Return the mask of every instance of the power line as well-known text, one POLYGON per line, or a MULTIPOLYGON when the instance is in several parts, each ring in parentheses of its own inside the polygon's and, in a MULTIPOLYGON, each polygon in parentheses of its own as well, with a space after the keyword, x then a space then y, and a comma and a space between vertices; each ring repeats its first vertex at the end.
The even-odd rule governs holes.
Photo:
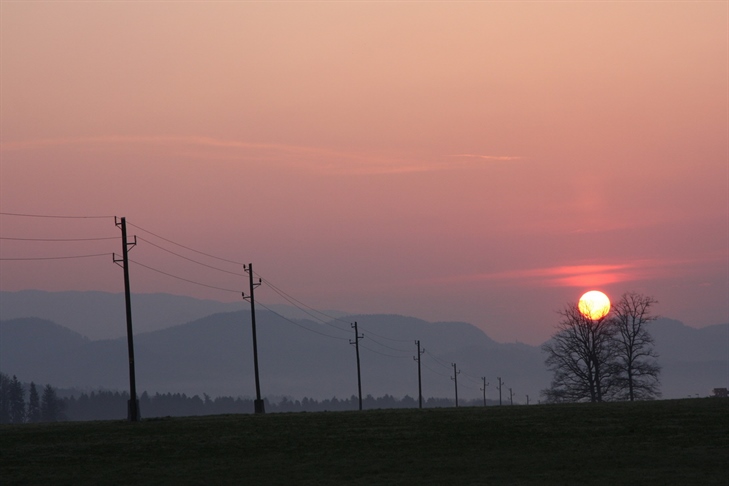
POLYGON ((465 377, 470 381, 468 382, 470 382, 474 384, 479 384, 480 386, 480 381, 474 380, 468 376, 465 377))
MULTIPOLYGON (((275 285, 269 280, 258 274, 257 274, 264 282, 283 298, 303 312, 315 319, 338 330, 345 332, 348 332, 331 324, 331 323, 320 318, 308 312, 304 309, 295 304, 297 303, 319 314, 328 318, 333 321, 338 321, 344 323, 350 323, 347 320, 329 315, 295 298, 275 285)), ((410 342, 410 339, 405 340, 389 338, 389 337, 381 335, 366 328, 368 335, 371 334, 383 339, 395 342, 410 342)), ((389 348, 398 351, 403 351, 395 348, 389 348)), ((381 343, 382 346, 389 347, 381 343)))
POLYGON ((257 300, 257 304, 263 307, 272 313, 286 321, 296 326, 308 331, 324 336, 334 339, 341 340, 348 340, 348 339, 330 335, 304 326, 280 314, 273 310, 269 307, 257 300))
POLYGON ((446 364, 435 356, 430 351, 426 350, 426 354, 432 358, 435 361, 442 366, 449 369, 451 368, 451 365, 446 364))
MULTIPOLYGON (((394 348, 378 341, 368 336, 370 340, 384 347, 394 351, 402 352, 410 354, 411 353, 410 351, 396 348, 394 348)), ((370 330, 369 332, 368 330, 368 334, 371 334, 370 330)))
POLYGON ((244 265, 244 263, 227 259, 197 250, 181 244, 152 232, 139 226, 132 223, 127 224, 140 230, 150 234, 156 237, 180 247, 184 248, 190 251, 212 258, 234 264, 239 265, 244 265))
POLYGON ((30 241, 53 242, 69 242, 90 241, 111 240, 115 240, 119 237, 107 237, 85 238, 28 238, 6 237, 0 237, 0 240, 23 241, 30 241))
POLYGON ((74 259, 89 258, 103 256, 108 256, 113 254, 108 252, 106 253, 91 254, 81 255, 59 256, 47 257, 20 257, 18 258, 14 257, 8 258, 4 257, 0 257, 0 261, 30 261, 51 260, 74 259))
POLYGON ((198 261, 172 251, 154 243, 142 237, 138 237, 138 239, 147 243, 155 247, 178 257, 197 264, 205 267, 229 274, 244 277, 247 276, 241 273, 233 272, 213 266, 198 261))
POLYGON ((408 343, 412 341, 411 339, 404 340, 391 338, 377 334, 370 330, 367 330, 368 334, 372 334, 383 339, 384 339, 395 342, 408 342, 408 343))
POLYGON ((468 373, 462 372, 463 375, 468 379, 474 382, 475 383, 479 383, 480 385, 481 380, 470 375, 468 373))
POLYGON ((129 261, 135 264, 150 270, 173 278, 201 286, 214 289, 228 292, 232 292, 237 294, 241 291, 231 289, 214 286, 206 284, 174 275, 157 269, 133 260, 129 259, 129 261))
POLYGON ((446 375, 431 368, 425 364, 422 366, 434 373, 443 377, 447 377, 450 378, 450 375, 446 375))
POLYGON ((65 219, 101 219, 112 218, 115 216, 95 216, 97 215, 90 216, 68 215, 52 215, 32 214, 20 213, 0 212, 0 215, 7 216, 23 217, 42 218, 65 219))
POLYGON ((467 385, 461 382, 460 384, 459 382, 459 388, 465 388, 470 390, 474 390, 476 389, 472 386, 467 385))
MULTIPOLYGON (((306 304, 295 298, 281 289, 275 285, 269 280, 257 274, 263 281, 268 286, 295 306, 312 317, 325 323, 327 322, 307 312, 303 309, 295 304, 293 303, 295 302, 309 309, 330 319, 348 324, 349 324, 349 321, 329 315, 306 304)), ((342 329, 334 327, 340 330, 342 329)))
MULTIPOLYGON (((297 305, 295 302, 299 302, 299 301, 289 296, 279 289, 273 286, 265 280, 262 281, 272 288, 272 290, 278 294, 298 309, 311 317, 316 320, 332 328, 344 332, 348 332, 332 324, 309 312, 305 309, 297 305)), ((316 309, 311 309, 314 310, 316 313, 316 309)))
POLYGON ((372 352, 383 356, 401 359, 409 358, 411 356, 398 356, 380 352, 372 349, 360 344, 361 345, 359 346, 372 352))

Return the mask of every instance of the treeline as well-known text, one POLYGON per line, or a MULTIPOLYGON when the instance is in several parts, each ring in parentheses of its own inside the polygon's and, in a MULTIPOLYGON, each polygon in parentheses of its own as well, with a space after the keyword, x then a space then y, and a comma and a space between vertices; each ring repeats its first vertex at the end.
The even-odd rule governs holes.
MULTIPOLYGON (((145 392, 139 397, 139 407, 142 418, 177 416, 191 416, 225 414, 245 414, 254 412, 254 399, 228 396, 213 398, 206 394, 189 396, 183 393, 149 394, 145 392)), ((68 420, 78 421, 91 420, 111 420, 126 418, 129 396, 128 392, 108 391, 93 391, 63 399, 68 420)), ((278 400, 264 399, 266 413, 341 411, 357 410, 360 404, 357 396, 340 399, 335 397, 321 400, 306 397, 301 400, 295 400, 285 397, 278 400)), ((399 399, 387 394, 376 398, 370 395, 363 397, 363 409, 418 408, 418 400, 408 396, 399 399)), ((455 405, 454 400, 443 398, 427 398, 422 405, 428 408, 451 407, 455 405)), ((483 400, 459 400, 459 406, 483 406, 483 400)), ((496 404, 490 401, 489 405, 496 404)))
POLYGON ((55 390, 50 385, 46 385, 40 395, 34 381, 27 388, 28 399, 26 401, 26 387, 19 381, 15 375, 11 378, 4 373, 0 373, 0 423, 5 424, 10 423, 14 424, 62 421, 66 419, 64 412, 65 402, 58 398, 55 390))
MULTIPOLYGON (((44 386, 41 396, 34 382, 24 385, 15 376, 11 378, 0 372, 0 423, 29 423, 62 421, 117 420, 127 418, 129 392, 101 390, 78 394, 72 393, 60 398, 57 391, 49 385, 44 386)), ((145 391, 139 398, 139 405, 142 418, 228 414, 245 414, 254 412, 254 402, 252 398, 232 397, 228 396, 213 398, 206 394, 189 396, 183 393, 150 394, 145 391)), ((348 398, 315 399, 306 397, 301 400, 294 400, 287 397, 276 399, 264 398, 265 409, 267 413, 340 411, 359 410, 359 398, 353 395, 348 398)), ((397 398, 387 394, 376 398, 371 395, 362 398, 362 409, 381 409, 418 408, 418 399, 408 396, 397 398)), ((446 398, 430 398, 422 400, 424 408, 455 407, 455 400, 446 398)), ((459 406, 483 406, 483 400, 461 400, 459 406)), ((488 405, 498 405, 496 401, 488 401, 488 405)))

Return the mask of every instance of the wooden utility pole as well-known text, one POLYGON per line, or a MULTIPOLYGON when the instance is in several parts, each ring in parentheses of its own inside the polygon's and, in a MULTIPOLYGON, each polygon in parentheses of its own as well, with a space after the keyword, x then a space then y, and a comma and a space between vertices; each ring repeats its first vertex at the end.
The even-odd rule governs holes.
POLYGON ((421 356, 426 350, 420 348, 420 341, 416 339, 415 343, 417 347, 417 355, 413 359, 417 361, 418 367, 418 372, 419 404, 419 408, 423 409, 422 408, 422 403, 423 399, 422 392, 421 369, 421 356))
POLYGON ((502 387, 505 383, 502 381, 501 377, 496 378, 498 379, 499 400, 499 404, 501 407, 502 403, 502 387))
POLYGON ((509 388, 510 400, 510 405, 514 406, 513 405, 513 393, 512 388, 509 388))
POLYGON ((247 266, 244 264, 244 269, 249 275, 250 296, 246 296, 244 292, 242 295, 245 300, 249 300, 251 307, 251 316, 252 336, 253 346, 254 368, 256 394, 256 398, 254 401, 254 413, 265 413, 265 407, 264 402, 261 397, 258 360, 257 343, 254 295, 254 289, 261 285, 261 279, 256 283, 254 283, 254 275, 251 262, 247 266))
POLYGON ((483 384, 483 388, 481 389, 483 392, 483 402, 485 408, 486 406, 486 387, 490 384, 486 382, 486 377, 482 377, 483 384))
POLYGON ((359 340, 365 337, 358 333, 357 323, 356 321, 350 326, 354 328, 355 336, 355 341, 350 340, 350 344, 355 344, 356 354, 357 370, 358 386, 359 408, 360 412, 362 409, 362 400, 361 377, 360 368, 359 345, 359 340))
POLYGON ((120 260, 113 254, 113 261, 121 266, 124 272, 125 301, 129 368, 130 390, 130 398, 128 402, 128 419, 133 422, 137 422, 140 418, 139 407, 136 390, 135 368, 131 303, 128 251, 136 245, 136 234, 133 242, 128 242, 127 235, 126 221, 125 217, 115 218, 115 225, 121 229, 122 239, 122 259, 120 260))
POLYGON ((454 377, 451 378, 454 380, 455 386, 455 406, 458 407, 458 396, 457 377, 459 373, 460 375, 460 371, 456 369, 456 363, 452 363, 452 364, 454 371, 454 377))

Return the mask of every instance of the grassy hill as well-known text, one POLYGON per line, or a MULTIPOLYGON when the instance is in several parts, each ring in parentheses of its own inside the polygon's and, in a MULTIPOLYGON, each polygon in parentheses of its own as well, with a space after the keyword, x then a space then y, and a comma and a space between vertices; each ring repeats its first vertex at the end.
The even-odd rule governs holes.
POLYGON ((729 465, 729 400, 711 398, 630 403, 551 405, 475 408, 220 416, 147 420, 135 424, 121 421, 0 426, 0 474, 3 484, 355 484, 367 485, 408 484, 641 484, 646 485, 727 484, 729 465))

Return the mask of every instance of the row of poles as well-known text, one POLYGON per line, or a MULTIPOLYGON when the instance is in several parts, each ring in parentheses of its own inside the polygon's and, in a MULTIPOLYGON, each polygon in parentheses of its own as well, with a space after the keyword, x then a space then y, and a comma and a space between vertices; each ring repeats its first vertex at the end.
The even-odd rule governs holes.
MULTIPOLYGON (((365 337, 358 332, 357 321, 351 324, 355 334, 355 340, 350 340, 350 344, 355 345, 356 351, 359 403, 359 410, 362 410, 362 398, 361 377, 359 353, 359 341, 365 337)), ((414 340, 417 350, 417 354, 412 358, 418 363, 418 386, 419 408, 423 409, 422 379, 421 370, 421 356, 425 353, 425 349, 421 348, 421 344, 419 340, 414 340)), ((454 381, 455 397, 455 406, 459 407, 458 396, 458 382, 457 378, 461 371, 457 369, 456 363, 452 363, 453 371, 453 376, 449 378, 454 381)), ((486 381, 486 377, 480 377, 484 386, 480 389, 483 393, 483 403, 486 407, 486 388, 491 384, 486 381)), ((499 405, 502 405, 502 389, 505 384, 502 379, 498 376, 499 405)), ((510 404, 513 405, 513 390, 509 388, 509 392, 510 404)), ((527 406, 529 403, 529 397, 527 394, 527 406)))
MULTIPOLYGON (((124 278, 127 336, 129 368, 130 396, 128 403, 128 419, 133 422, 139 421, 140 417, 139 401, 137 397, 136 388, 135 367, 130 286, 128 253, 137 243, 136 235, 129 241, 125 216, 120 218, 115 217, 115 225, 120 228, 122 237, 122 256, 120 260, 114 253, 112 260, 124 269, 124 278)), ((243 299, 251 303, 251 315, 256 397, 254 401, 254 413, 265 413, 264 401, 261 395, 258 360, 254 293, 254 289, 261 285, 261 278, 255 283, 252 264, 244 265, 244 270, 249 276, 249 295, 242 293, 243 299)))
MULTIPOLYGON (((136 234, 131 242, 127 235, 126 217, 115 218, 115 225, 120 228, 122 237, 122 256, 120 260, 114 253, 112 260, 124 269, 124 282, 129 369, 130 391, 130 399, 128 403, 128 419, 133 422, 139 421, 140 417, 139 402, 136 391, 135 367, 132 319, 128 253, 137 243, 136 234)), ((262 284, 261 278, 255 281, 252 263, 242 266, 249 277, 249 294, 242 293, 243 299, 251 303, 251 320, 256 398, 254 402, 254 413, 259 414, 265 413, 265 406, 261 394, 258 360, 254 290, 262 284)), ((358 386, 359 410, 362 410, 362 395, 359 341, 365 337, 359 333, 357 321, 350 325, 354 329, 355 339, 348 341, 356 348, 356 355, 358 386)), ((421 368, 421 357, 425 351, 421 346, 420 341, 416 339, 417 354, 413 358, 418 363, 418 386, 419 408, 423 408, 423 402, 421 368)), ((455 392, 455 406, 458 407, 458 385, 457 378, 461 371, 457 369, 456 363, 452 363, 455 392)), ((502 387, 505 383, 498 376, 499 404, 502 405, 502 387)), ((482 376, 484 406, 486 406, 486 388, 489 384, 482 376)), ((509 388, 511 404, 513 405, 513 391, 509 388)), ((529 400, 527 395, 527 405, 529 400)))

